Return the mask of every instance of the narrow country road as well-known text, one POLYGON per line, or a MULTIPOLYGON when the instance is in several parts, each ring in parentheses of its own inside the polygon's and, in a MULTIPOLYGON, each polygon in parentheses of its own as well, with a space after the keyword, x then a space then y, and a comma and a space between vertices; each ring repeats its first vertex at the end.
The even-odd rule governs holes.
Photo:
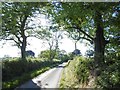
POLYGON ((65 65, 66 67, 67 62, 66 62, 62 64, 61 64, 58 66, 54 68, 49 70, 42 74, 36 77, 22 85, 16 88, 15 90, 19 90, 20 89, 24 90, 26 88, 38 88, 38 90, 40 90, 40 88, 59 88, 59 83, 63 68, 64 68, 65 65))

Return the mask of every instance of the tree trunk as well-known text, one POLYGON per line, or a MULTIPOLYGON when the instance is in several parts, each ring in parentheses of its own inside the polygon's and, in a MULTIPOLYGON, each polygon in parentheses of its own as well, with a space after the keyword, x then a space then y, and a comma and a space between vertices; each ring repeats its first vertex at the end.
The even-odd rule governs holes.
POLYGON ((95 22, 96 20, 95 24, 96 22, 96 36, 94 40, 95 46, 95 54, 94 58, 95 62, 95 69, 94 67, 95 72, 95 76, 98 76, 100 73, 99 69, 103 66, 105 65, 103 65, 104 63, 104 53, 106 44, 107 44, 105 39, 104 36, 104 32, 102 22, 103 24, 102 20, 102 16, 101 13, 97 12, 96 13, 95 22))
POLYGON ((26 60, 26 36, 24 34, 23 39, 23 40, 21 48, 21 56, 22 60, 26 60))
POLYGON ((75 51, 77 48, 77 41, 75 41, 75 51))
POLYGON ((27 37, 25 35, 25 28, 24 30, 25 26, 25 25, 28 15, 25 15, 23 21, 21 21, 21 28, 20 28, 22 39, 23 39, 21 45, 22 43, 21 48, 21 56, 22 60, 26 60, 26 41, 27 37))
POLYGON ((103 28, 101 26, 97 26, 96 35, 94 42, 95 42, 95 59, 96 65, 97 67, 99 63, 100 64, 102 62, 104 62, 104 55, 105 47, 106 43, 105 45, 105 39, 103 35, 103 28))

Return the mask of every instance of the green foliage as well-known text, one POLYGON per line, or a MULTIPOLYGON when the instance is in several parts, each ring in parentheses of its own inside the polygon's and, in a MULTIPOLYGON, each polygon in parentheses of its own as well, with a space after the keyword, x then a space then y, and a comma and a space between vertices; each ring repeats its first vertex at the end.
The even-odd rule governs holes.
POLYGON ((79 62, 75 60, 73 62, 72 60, 68 62, 70 63, 67 65, 67 68, 66 66, 62 73, 62 77, 60 83, 60 88, 75 88, 76 87, 77 89, 78 85, 77 87, 78 83, 78 79, 76 78, 75 71, 75 65, 79 62))
POLYGON ((8 60, 10 59, 3 61, 2 74, 3 78, 4 76, 3 81, 8 80, 15 76, 18 76, 22 74, 22 72, 24 72, 24 62, 21 60, 8 60), (21 67, 22 65, 23 67, 21 67))
POLYGON ((26 56, 25 52, 27 44, 27 37, 34 36, 35 38, 36 34, 35 32, 34 35, 32 35, 34 34, 29 32, 34 32, 34 30, 33 30, 36 26, 40 26, 38 25, 36 25, 32 23, 32 25, 30 25, 33 20, 33 18, 37 17, 38 14, 44 13, 43 12, 42 8, 47 4, 46 2, 42 3, 34 2, 35 3, 29 2, 2 2, 2 7, 1 5, 2 9, 2 32, 0 32, 0 37, 1 35, 0 39, 6 40, 10 40, 14 41, 14 45, 21 49, 21 57, 22 57, 24 61, 26 57, 26 56), (37 12, 37 15, 36 14, 37 12))
POLYGON ((74 59, 78 60, 78 63, 76 65, 76 69, 75 70, 76 76, 79 82, 83 84, 87 85, 89 81, 90 72, 91 66, 92 68, 92 63, 91 59, 83 58, 79 57, 74 59))
POLYGON ((37 56, 41 58, 47 58, 45 59, 50 60, 53 55, 55 59, 56 57, 57 59, 58 55, 57 52, 54 50, 43 50, 45 51, 41 51, 41 53, 37 56))
POLYGON ((79 62, 76 68, 76 74, 79 81, 79 82, 84 83, 88 81, 89 74, 89 70, 87 64, 88 66, 88 61, 87 61, 84 59, 78 58, 79 60, 79 62))
POLYGON ((7 81, 13 79, 13 78, 21 75, 25 73, 33 71, 37 69, 44 68, 44 67, 52 65, 58 62, 59 61, 54 62, 50 61, 45 61, 39 60, 28 58, 27 61, 24 61, 20 59, 13 60, 9 60, 8 58, 8 60, 4 60, 2 65, 3 65, 2 69, 3 75, 3 81, 7 81))
POLYGON ((105 57, 105 65, 104 66, 100 68, 101 72, 100 76, 97 78, 97 82, 96 82, 98 86, 98 87, 105 88, 120 88, 120 53, 110 53, 112 54, 107 54, 109 55, 105 57))
POLYGON ((44 58, 44 59, 49 61, 51 58, 52 57, 54 57, 53 60, 56 59, 60 60, 61 61, 66 61, 70 60, 72 56, 68 55, 64 53, 62 53, 62 51, 48 50, 44 50, 46 51, 41 51, 41 52, 38 56, 38 57, 43 58, 44 58), (61 53, 61 54, 60 55, 60 53, 61 53))
POLYGON ((59 61, 43 61, 39 59, 35 60, 37 59, 32 59, 28 58, 27 61, 25 61, 18 59, 14 60, 8 59, 3 61, 2 74, 3 86, 4 88, 13 87, 20 84, 20 83, 24 83, 25 81, 30 79, 41 73, 46 70, 48 70, 48 68, 50 68, 58 64, 59 63, 61 62, 59 61))
POLYGON ((20 85, 31 79, 44 72, 49 69, 51 68, 49 67, 44 67, 46 68, 39 69, 28 73, 24 73, 23 75, 19 77, 15 77, 15 78, 9 81, 5 82, 2 83, 3 87, 3 89, 14 88, 15 88, 20 85))
POLYGON ((89 81, 90 72, 90 68, 92 64, 93 61, 91 59, 87 59, 82 57, 75 57, 73 61, 72 59, 69 64, 65 69, 63 72, 62 77, 60 84, 60 87, 63 88, 80 88, 84 86, 85 84, 86 86, 89 81))
POLYGON ((74 56, 71 52, 69 54, 68 52, 69 60, 73 60, 74 56))
POLYGON ((41 51, 41 52, 38 56, 38 57, 43 58, 49 58, 49 50, 44 50, 46 51, 41 51))
POLYGON ((2 23, 2 28, 3 38, 1 39, 7 39, 5 38, 9 39, 14 40, 18 47, 22 41, 20 38, 24 38, 21 36, 23 35, 25 30, 30 28, 32 27, 25 26, 25 24, 27 25, 29 21, 30 23, 31 19, 27 19, 31 17, 32 17, 34 12, 38 9, 39 4, 38 3, 34 3, 30 4, 32 3, 20 2, 19 3, 17 2, 12 3, 4 2, 2 4, 2 15, 3 13, 2 18, 3 22, 2 23))
POLYGON ((66 54, 64 55, 60 58, 62 61, 66 61, 70 60, 70 57, 66 54))

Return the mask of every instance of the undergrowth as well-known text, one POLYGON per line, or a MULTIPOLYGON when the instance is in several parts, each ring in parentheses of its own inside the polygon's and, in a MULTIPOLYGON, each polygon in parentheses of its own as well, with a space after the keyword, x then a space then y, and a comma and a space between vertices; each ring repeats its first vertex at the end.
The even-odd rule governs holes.
POLYGON ((63 70, 62 77, 60 83, 60 88, 82 88, 86 87, 89 83, 91 74, 92 63, 93 61, 92 59, 88 59, 83 57, 75 57, 74 60, 71 60, 68 66, 63 70))
POLYGON ((105 89, 109 89, 113 88, 116 89, 116 88, 120 89, 120 53, 115 54, 117 53, 111 53, 106 56, 105 57, 105 62, 104 67, 100 67, 101 72, 96 81, 97 87, 105 89))

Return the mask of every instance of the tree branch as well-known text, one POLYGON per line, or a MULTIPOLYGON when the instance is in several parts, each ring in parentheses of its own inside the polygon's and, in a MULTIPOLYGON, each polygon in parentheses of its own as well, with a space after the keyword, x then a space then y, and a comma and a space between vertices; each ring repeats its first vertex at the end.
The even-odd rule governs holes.
POLYGON ((28 17, 28 15, 25 15, 23 21, 21 21, 21 24, 20 29, 22 37, 24 36, 24 33, 25 29, 24 31, 26 21, 28 17))
POLYGON ((80 30, 82 29, 76 26, 71 26, 73 27, 67 27, 67 29, 70 28, 74 28, 79 30, 79 32, 81 32, 89 38, 90 38, 89 41, 91 38, 91 42, 92 41, 95 39, 92 37, 84 31, 82 30, 80 30))
POLYGON ((8 39, 4 39, 7 40, 13 40, 19 47, 20 45, 20 43, 15 40, 16 39, 10 38, 8 39))
POLYGON ((20 43, 22 43, 21 39, 20 41, 20 37, 19 37, 15 34, 14 34, 16 38, 17 38, 20 43))
POLYGON ((23 30, 34 29, 31 27, 27 27, 23 30))
POLYGON ((79 37, 80 39, 84 39, 88 41, 92 44, 93 44, 93 40, 89 39, 85 37, 79 37))

